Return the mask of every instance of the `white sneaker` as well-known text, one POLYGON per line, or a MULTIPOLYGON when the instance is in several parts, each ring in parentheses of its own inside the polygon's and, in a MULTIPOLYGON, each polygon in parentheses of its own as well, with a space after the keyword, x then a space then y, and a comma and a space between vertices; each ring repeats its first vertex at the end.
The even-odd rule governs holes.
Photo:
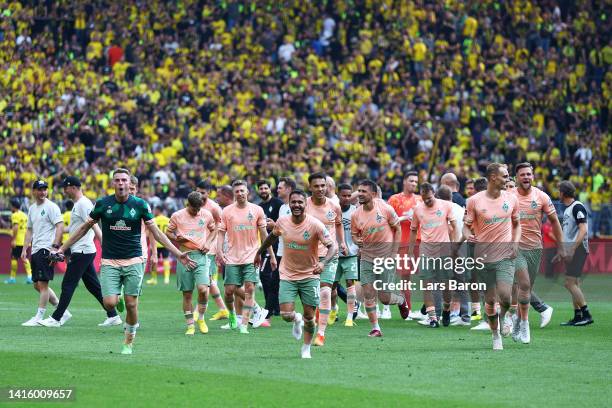
POLYGON ((368 315, 361 310, 358 310, 357 316, 356 319, 369 319, 368 315))
POLYGON ((24 323, 20 324, 25 327, 37 327, 39 326, 39 322, 43 320, 42 319, 36 316, 33 317, 24 323))
POLYGON ((68 321, 72 318, 72 314, 67 310, 66 310, 63 315, 61 319, 60 318, 60 323, 62 326, 68 321))
POLYGON ((111 317, 106 318, 104 322, 98 324, 98 326, 103 327, 107 327, 116 326, 122 324, 122 322, 121 318, 118 314, 117 316, 111 317))
POLYGON ((480 321, 478 325, 471 328, 470 330, 479 331, 489 331, 491 330, 488 322, 484 319, 480 321))
POLYGON ((51 316, 47 318, 39 321, 38 324, 42 326, 56 328, 58 328, 62 326, 61 322, 56 320, 52 317, 51 316))
POLYGON ((471 321, 465 321, 460 317, 453 322, 452 318, 450 325, 453 326, 471 326, 471 321))
POLYGON ((388 305, 385 305, 381 314, 380 318, 385 320, 392 319, 392 316, 390 308, 388 305))
POLYGON ((507 312, 504 318, 501 331, 501 335, 505 337, 509 336, 512 332, 513 327, 513 323, 511 315, 507 312))
POLYGON ((554 309, 552 307, 548 306, 548 308, 540 314, 541 318, 540 323, 540 328, 544 328, 545 327, 550 323, 554 309))
POLYGON ((258 313, 254 314, 252 319, 251 319, 250 323, 252 323, 253 328, 256 328, 260 326, 265 320, 267 316, 268 312, 268 310, 264 308, 259 308, 258 313))
POLYGON ((512 331, 512 339, 517 343, 520 339, 520 323, 519 319, 518 314, 514 314, 513 316, 512 314, 512 322, 513 326, 512 331))
POLYGON ((304 359, 311 359, 310 345, 303 345, 301 351, 301 358, 304 359))
POLYGON ((220 329, 225 330, 230 330, 230 328, 229 323, 225 323, 227 324, 221 326, 220 329))
POLYGON ((520 341, 524 344, 529 344, 530 342, 530 331, 529 322, 527 321, 521 321, 520 324, 520 341))
POLYGON ((417 321, 417 323, 421 325, 428 326, 430 325, 430 320, 428 316, 426 319, 422 319, 417 321))
POLYGON ((499 332, 495 331, 497 332, 493 332, 492 336, 493 344, 493 350, 503 350, 503 344, 502 337, 499 332))
POLYGON ((422 314, 419 309, 419 311, 413 312, 414 311, 410 311, 408 318, 409 318, 412 320, 423 320, 428 318, 428 315, 426 314, 422 314))
POLYGON ((295 317, 294 319, 292 333, 293 337, 297 340, 300 340, 302 336, 304 323, 302 316, 300 313, 295 313, 295 317))
POLYGON ((451 315, 450 320, 450 325, 454 326, 458 324, 456 323, 461 320, 461 317, 457 315, 451 315))

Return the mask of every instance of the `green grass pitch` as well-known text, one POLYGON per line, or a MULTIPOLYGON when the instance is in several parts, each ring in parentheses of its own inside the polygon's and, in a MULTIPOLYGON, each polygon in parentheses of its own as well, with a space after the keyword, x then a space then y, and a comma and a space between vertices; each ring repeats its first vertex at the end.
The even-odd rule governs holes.
MULTIPOLYGON (((541 297, 555 308, 553 320, 547 328, 539 329, 539 315, 531 309, 532 344, 528 345, 515 344, 510 338, 504 339, 504 352, 492 352, 490 333, 470 331, 462 326, 430 330, 413 322, 402 322, 395 307, 393 321, 381 321, 384 337, 380 339, 367 338, 369 323, 361 319, 355 328, 343 328, 344 304, 340 302, 341 320, 329 328, 324 348, 313 348, 311 361, 299 359, 299 343, 291 337, 291 325, 274 318, 271 328, 252 329, 248 336, 219 329, 224 322, 209 322, 210 334, 185 338, 180 295, 172 286, 145 287, 140 306, 141 322, 132 356, 119 355, 123 335, 120 327, 105 329, 96 326, 105 316, 99 306, 82 285, 78 288, 70 308, 75 317, 61 329, 20 327, 20 323, 35 314, 37 296, 30 285, 0 285, 0 387, 75 387, 76 400, 52 405, 149 407, 154 406, 286 406, 481 407, 610 407, 612 394, 612 325, 609 318, 612 312, 612 277, 589 276, 583 286, 596 323, 588 327, 560 327, 559 323, 572 316, 570 299, 560 280, 555 282, 540 278, 536 286, 541 297)), ((59 294, 60 276, 51 285, 59 294)), ((423 298, 417 292, 414 298, 417 305, 423 298)), ((19 408, 40 403, 18 403, 19 408)), ((207 315, 215 311, 214 305, 207 315)))

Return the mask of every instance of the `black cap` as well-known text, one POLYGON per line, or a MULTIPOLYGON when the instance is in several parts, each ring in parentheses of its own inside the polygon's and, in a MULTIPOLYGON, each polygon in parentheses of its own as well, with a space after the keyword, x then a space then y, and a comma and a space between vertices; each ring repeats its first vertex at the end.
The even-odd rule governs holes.
POLYGON ((32 188, 35 189, 47 189, 48 187, 48 183, 44 180, 38 180, 34 182, 32 188))
POLYGON ((66 187, 73 186, 79 187, 82 185, 81 184, 78 178, 74 176, 69 176, 65 178, 62 183, 62 187, 66 187))

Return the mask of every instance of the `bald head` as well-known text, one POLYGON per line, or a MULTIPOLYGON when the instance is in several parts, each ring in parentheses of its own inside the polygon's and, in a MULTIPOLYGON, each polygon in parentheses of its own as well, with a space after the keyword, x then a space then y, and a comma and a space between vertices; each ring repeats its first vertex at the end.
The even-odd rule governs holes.
POLYGON ((455 174, 451 172, 447 173, 446 173, 441 177, 440 182, 441 184, 450 188, 452 192, 457 192, 459 189, 459 183, 457 178, 455 174))

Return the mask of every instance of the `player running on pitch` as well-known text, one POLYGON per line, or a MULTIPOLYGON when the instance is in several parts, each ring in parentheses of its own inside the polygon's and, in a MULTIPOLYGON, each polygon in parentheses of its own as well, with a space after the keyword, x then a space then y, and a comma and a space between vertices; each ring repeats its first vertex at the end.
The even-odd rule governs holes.
MULTIPOLYGON (((253 264, 260 240, 267 236, 266 227, 266 217, 261 207, 248 201, 248 190, 246 181, 236 180, 232 184, 234 194, 236 202, 223 209, 217 242, 217 259, 220 264, 225 266, 225 302, 228 308, 230 329, 239 328, 241 334, 248 334, 248 324, 254 304, 254 294, 255 286, 259 280, 258 273, 253 264), (245 297, 242 312, 242 322, 238 325, 234 308, 234 292, 244 284, 245 297), (227 251, 222 248, 227 234, 227 251)), ((273 249, 269 248, 270 262, 274 270, 277 265, 273 249)))
MULTIPOLYGON (((309 176, 309 186, 312 196, 307 199, 306 204, 306 213, 316 218, 323 223, 329 232, 332 240, 339 242, 340 254, 346 254, 346 245, 344 241, 344 230, 342 224, 342 211, 340 207, 337 203, 326 197, 327 187, 327 179, 324 173, 315 173, 309 176)), ((332 289, 336 274, 336 270, 338 265, 338 259, 334 258, 326 267, 320 277, 320 294, 321 296, 319 308, 318 329, 317 335, 313 343, 316 346, 323 346, 325 342, 325 331, 329 321, 329 317, 331 310, 331 306, 332 289)), ((319 247, 319 258, 325 257, 327 250, 322 243, 319 247)))
POLYGON ((374 263, 376 259, 395 258, 398 252, 402 232, 399 219, 393 208, 381 199, 375 199, 377 188, 376 184, 371 180, 364 180, 359 183, 358 190, 358 197, 360 205, 351 217, 351 232, 353 241, 359 246, 361 255, 360 264, 361 284, 363 288, 366 309, 372 328, 369 334, 370 337, 382 337, 377 315, 377 297, 384 305, 397 304, 406 311, 401 314, 407 313, 407 304, 403 297, 391 291, 386 285, 395 281, 395 266, 389 268, 384 265, 378 266, 384 270, 380 272, 374 270, 374 263))
MULTIPOLYGON (((553 232, 558 243, 561 243, 563 238, 561 226, 557 216, 555 208, 549 196, 538 188, 533 186, 533 168, 529 162, 516 164, 515 171, 518 187, 510 191, 518 197, 520 220, 522 233, 518 255, 515 261, 516 272, 518 283, 518 301, 519 305, 518 316, 513 317, 513 325, 512 336, 515 341, 520 341, 525 344, 530 343, 530 331, 528 319, 529 303, 535 298, 539 300, 536 295, 532 293, 533 285, 539 271, 542 255, 542 219, 545 213, 553 227, 553 232)), ((548 307, 544 312, 542 318, 549 321, 552 314, 552 308, 548 307)), ((563 252, 563 246, 559 244, 559 251, 563 252)), ((543 321, 544 325, 548 323, 543 321)))
POLYGON ((260 265, 263 252, 270 248, 279 237, 283 237, 285 247, 280 266, 280 282, 279 299, 282 319, 288 322, 293 322, 293 335, 298 341, 304 334, 304 343, 301 350, 301 357, 307 359, 311 358, 310 348, 315 329, 315 311, 319 303, 319 276, 337 254, 337 245, 324 225, 314 217, 305 213, 307 197, 301 190, 295 190, 290 193, 289 202, 291 209, 291 216, 280 216, 271 232, 256 253, 255 264, 260 265), (300 296, 303 307, 304 315, 295 311, 295 296, 300 296), (319 258, 319 244, 323 244, 327 251, 325 257, 319 258))
POLYGON ((190 258, 194 260, 197 264, 196 268, 188 270, 181 264, 177 264, 177 288, 183 293, 183 309, 187 327, 186 335, 194 335, 195 331, 192 294, 195 287, 198 293, 198 312, 197 325, 202 334, 208 333, 208 328, 204 320, 208 299, 208 293, 210 281, 209 270, 210 259, 207 255, 210 248, 216 245, 215 223, 212 214, 207 210, 202 208, 203 202, 201 194, 197 192, 191 192, 187 198, 187 207, 172 214, 166 232, 167 237, 179 245, 179 249, 189 253, 190 258))
POLYGON ((435 198, 433 186, 429 183, 421 183, 420 191, 423 202, 418 204, 414 211, 413 219, 411 225, 410 244, 408 253, 413 254, 419 227, 421 232, 420 255, 420 276, 425 282, 424 300, 429 320, 429 327, 434 328, 439 327, 435 310, 433 295, 435 288, 431 283, 446 283, 443 296, 442 324, 447 327, 450 323, 450 314, 451 292, 448 287, 448 281, 452 276, 453 270, 445 268, 445 263, 451 255, 451 243, 459 240, 459 233, 451 202, 435 198))
POLYGON ((505 316, 510 306, 516 256, 518 252, 518 245, 521 235, 518 200, 515 195, 504 190, 505 185, 509 177, 508 170, 505 165, 498 163, 493 163, 487 166, 486 175, 488 181, 487 190, 478 193, 468 199, 464 221, 463 236, 468 242, 475 243, 475 257, 481 259, 484 267, 479 273, 479 279, 487 284, 485 293, 486 311, 491 329, 494 350, 503 350, 503 342, 498 326, 498 316, 495 306, 497 293, 501 307, 501 316, 505 316))
POLYGON ((123 354, 132 354, 134 340, 138 326, 138 303, 144 272, 143 249, 141 241, 143 222, 154 238, 165 246, 181 262, 189 268, 193 268, 197 265, 186 253, 179 251, 155 225, 149 205, 143 200, 130 194, 130 172, 126 169, 118 168, 113 173, 112 183, 115 193, 97 200, 94 208, 88 218, 56 252, 61 254, 84 236, 97 222, 101 220, 102 238, 102 257, 100 275, 104 305, 108 311, 116 306, 123 288, 127 310, 125 330, 125 339, 121 352, 123 354))

